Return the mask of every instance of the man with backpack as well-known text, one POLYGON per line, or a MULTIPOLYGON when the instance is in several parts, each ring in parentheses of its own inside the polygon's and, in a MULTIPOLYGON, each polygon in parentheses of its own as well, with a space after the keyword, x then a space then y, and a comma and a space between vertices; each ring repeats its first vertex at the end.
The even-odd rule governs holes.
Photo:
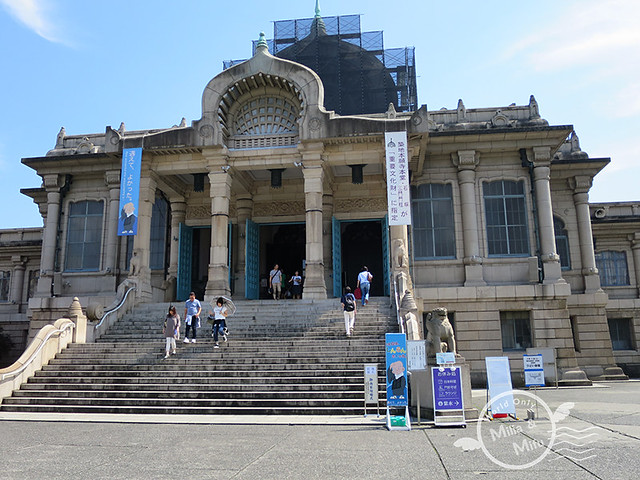
POLYGON ((351 293, 351 289, 348 285, 345 289, 345 293, 341 299, 341 303, 344 310, 345 327, 347 336, 350 337, 353 332, 354 328, 356 312, 356 301, 355 296, 351 293))

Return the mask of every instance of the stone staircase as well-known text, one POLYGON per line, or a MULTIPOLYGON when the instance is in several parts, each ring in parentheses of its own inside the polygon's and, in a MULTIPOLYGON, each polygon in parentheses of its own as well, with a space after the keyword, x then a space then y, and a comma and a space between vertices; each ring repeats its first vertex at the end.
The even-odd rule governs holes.
MULTIPOLYGON (((321 300, 237 301, 237 313, 228 319, 229 341, 215 349, 209 326, 203 319, 196 344, 179 342, 177 355, 164 359, 164 340, 161 331, 168 304, 148 304, 140 306, 113 326, 97 343, 72 345, 40 370, 0 405, 0 410, 16 412, 65 412, 140 414, 338 414, 343 415, 362 414, 364 410, 364 385, 363 364, 378 363, 381 409, 385 398, 384 362, 384 334, 398 329, 388 298, 373 298, 365 308, 359 308, 353 337, 345 336, 343 317, 338 299, 321 300)), ((184 313, 179 304, 178 314, 184 313)))

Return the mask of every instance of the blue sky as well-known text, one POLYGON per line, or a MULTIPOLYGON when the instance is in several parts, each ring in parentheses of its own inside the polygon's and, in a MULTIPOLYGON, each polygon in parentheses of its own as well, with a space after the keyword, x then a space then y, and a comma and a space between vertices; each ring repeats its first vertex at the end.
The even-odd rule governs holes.
MULTIPOLYGON (((249 58, 252 42, 262 30, 271 39, 275 20, 313 17, 316 0, 294 0, 229 2, 196 0, 113 0, 106 2, 79 0, 0 0, 0 50, 3 66, 0 81, 0 229, 43 225, 35 204, 19 192, 20 188, 41 186, 41 178, 19 162, 24 157, 42 156, 53 147, 61 125, 69 135, 103 132, 108 124, 116 129, 123 121, 128 130, 171 127, 186 117, 188 124, 201 117, 201 96, 206 83, 222 70, 222 60, 249 58)), ((636 139, 640 126, 640 3, 634 0, 496 1, 460 1, 405 0, 401 2, 320 0, 322 16, 361 14, 362 31, 384 30, 385 48, 415 46, 419 104, 427 104, 428 109, 455 108, 460 97, 468 108, 493 107, 528 103, 530 94, 535 94, 542 116, 552 124, 573 124, 583 148, 591 157, 611 157, 612 162, 595 180, 589 199, 596 202, 640 200, 637 184, 640 177, 640 147, 636 139)))

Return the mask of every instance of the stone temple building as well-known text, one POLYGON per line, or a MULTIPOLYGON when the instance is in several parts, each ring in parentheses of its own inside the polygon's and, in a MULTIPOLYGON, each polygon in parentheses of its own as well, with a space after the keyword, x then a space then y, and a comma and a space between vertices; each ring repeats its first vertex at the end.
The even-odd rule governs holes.
POLYGON ((201 119, 139 132, 107 126, 103 133, 59 132, 54 148, 42 156, 21 160, 42 178, 42 185, 21 190, 39 206, 44 228, 0 231, 0 325, 20 351, 37 330, 64 314, 73 296, 84 305, 113 303, 119 285, 128 280, 137 284, 136 302, 159 302, 185 298, 191 290, 208 300, 224 293, 240 300, 265 296, 264 281, 275 262, 290 276, 297 269, 304 277, 303 300, 339 297, 346 285, 354 286, 357 273, 365 263, 374 274, 372 296, 391 296, 405 285, 413 294, 419 314, 445 305, 456 330, 458 351, 469 362, 475 382, 483 381, 485 356, 510 356, 515 369, 522 368, 522 354, 528 347, 555 348, 561 380, 584 383, 589 378, 613 378, 638 373, 640 322, 640 203, 589 204, 588 194, 594 178, 611 160, 591 157, 582 151, 572 125, 549 125, 533 95, 519 105, 467 108, 461 99, 455 109, 430 110, 417 102, 413 48, 382 50, 382 32, 360 32, 360 16, 322 18, 318 13, 314 18, 276 23, 272 41, 260 36, 248 61, 231 61, 203 87, 201 119), (405 131, 408 139, 412 226, 388 226, 384 133, 405 131), (117 236, 123 148, 142 147, 137 236, 117 236))

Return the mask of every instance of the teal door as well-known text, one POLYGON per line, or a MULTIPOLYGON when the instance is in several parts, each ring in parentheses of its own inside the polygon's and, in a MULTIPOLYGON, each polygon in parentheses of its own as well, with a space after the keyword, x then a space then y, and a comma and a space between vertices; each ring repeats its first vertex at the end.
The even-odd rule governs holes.
POLYGON ((260 280, 259 275, 259 225, 247 218, 246 225, 245 264, 245 295, 247 299, 259 299, 260 280))
POLYGON ((333 217, 332 218, 332 239, 333 261, 333 291, 334 297, 340 298, 342 295, 342 269, 341 246, 341 228, 340 221, 333 217))
POLYGON ((384 295, 390 295, 390 265, 389 242, 389 233, 388 216, 386 215, 381 219, 382 233, 382 261, 384 280, 383 285, 384 291, 384 295))
POLYGON ((177 300, 186 300, 191 290, 192 253, 193 228, 181 223, 179 227, 179 251, 176 293, 177 300))

